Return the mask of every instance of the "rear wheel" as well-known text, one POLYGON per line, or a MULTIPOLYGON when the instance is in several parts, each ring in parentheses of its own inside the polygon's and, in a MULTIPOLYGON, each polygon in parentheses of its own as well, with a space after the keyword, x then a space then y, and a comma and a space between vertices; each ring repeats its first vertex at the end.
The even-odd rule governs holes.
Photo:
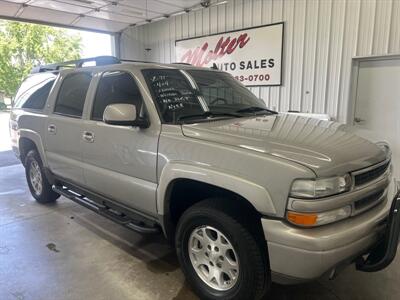
POLYGON ((51 185, 48 181, 45 174, 42 162, 38 153, 36 150, 30 150, 26 156, 25 163, 25 171, 26 177, 30 191, 33 197, 40 203, 48 203, 53 202, 61 196, 53 191, 51 185))
POLYGON ((177 228, 176 241, 177 254, 183 270, 189 282, 201 299, 258 299, 265 295, 269 288, 270 276, 266 254, 266 247, 262 247, 258 236, 242 222, 231 213, 225 212, 219 203, 219 199, 208 199, 192 206, 181 217, 177 228))

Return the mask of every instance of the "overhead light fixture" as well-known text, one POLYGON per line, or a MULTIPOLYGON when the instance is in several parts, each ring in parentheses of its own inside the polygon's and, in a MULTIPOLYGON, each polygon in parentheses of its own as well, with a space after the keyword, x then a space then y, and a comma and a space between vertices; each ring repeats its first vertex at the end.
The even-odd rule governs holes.
POLYGON ((170 16, 177 16, 185 14, 189 12, 191 10, 186 10, 177 12, 171 14, 170 16))
POLYGON ((222 5, 228 3, 228 1, 226 0, 224 1, 216 2, 211 5, 213 6, 217 6, 222 5))
POLYGON ((218 1, 218 0, 215 2, 213 2, 209 0, 202 0, 204 1, 200 2, 201 7, 206 8, 210 7, 217 6, 224 4, 225 4, 229 1, 226 0, 222 1, 218 1))
POLYGON ((169 16, 164 15, 159 17, 158 17, 151 20, 152 21, 156 21, 154 22, 158 21, 168 18, 169 16))

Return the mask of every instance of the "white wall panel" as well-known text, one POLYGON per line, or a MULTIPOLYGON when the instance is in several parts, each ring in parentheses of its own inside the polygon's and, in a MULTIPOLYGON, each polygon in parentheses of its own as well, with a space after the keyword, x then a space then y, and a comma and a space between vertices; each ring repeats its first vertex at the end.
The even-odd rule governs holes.
POLYGON ((169 18, 162 21, 126 29, 121 35, 121 57, 126 58, 165 62, 175 62, 175 40, 233 30, 277 22, 285 21, 283 64, 283 85, 279 87, 252 87, 251 91, 266 102, 269 107, 282 111, 299 110, 304 112, 325 113, 344 123, 347 118, 350 83, 351 59, 356 56, 400 54, 400 0, 231 0, 226 4, 212 7, 169 18), (150 51, 143 50, 150 47, 150 51))

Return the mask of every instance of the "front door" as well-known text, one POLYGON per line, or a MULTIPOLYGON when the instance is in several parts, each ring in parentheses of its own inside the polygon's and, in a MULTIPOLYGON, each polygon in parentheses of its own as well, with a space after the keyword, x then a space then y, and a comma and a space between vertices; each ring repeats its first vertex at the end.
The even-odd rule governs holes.
POLYGON ((400 58, 394 59, 367 60, 359 62, 359 71, 358 76, 354 125, 362 129, 366 129, 376 132, 382 139, 390 144, 392 151, 392 158, 394 166, 394 174, 396 178, 400 178, 400 120, 399 116, 400 112, 400 58))
POLYGON ((92 138, 83 139, 84 175, 87 187, 96 192, 119 202, 129 207, 147 214, 156 215, 156 196, 157 180, 156 173, 157 147, 159 132, 153 125, 146 129, 129 126, 120 126, 103 123, 103 112, 108 104, 124 103, 135 104, 138 114, 146 114, 142 96, 134 78, 130 73, 123 71, 111 71, 102 74, 94 97, 89 119, 85 124, 84 132, 92 138))
POLYGON ((69 73, 63 80, 55 102, 53 112, 49 114, 46 126, 45 148, 46 156, 50 169, 54 174, 76 184, 83 185, 84 180, 83 176, 82 161, 82 116, 86 95, 92 78, 91 73, 85 72, 69 73))

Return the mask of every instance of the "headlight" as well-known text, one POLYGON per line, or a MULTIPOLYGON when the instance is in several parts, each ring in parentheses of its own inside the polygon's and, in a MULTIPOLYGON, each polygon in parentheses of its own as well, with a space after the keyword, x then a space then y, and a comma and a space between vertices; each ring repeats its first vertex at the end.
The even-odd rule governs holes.
POLYGON ((291 223, 304 227, 313 227, 327 224, 331 223, 350 217, 352 210, 350 205, 337 209, 320 213, 302 213, 290 211, 287 212, 287 220, 291 223))
POLYGON ((347 174, 348 175, 328 178, 306 179, 298 179, 293 182, 290 193, 290 196, 294 197, 303 198, 315 198, 324 197, 332 195, 341 193, 349 190, 351 186, 351 177, 347 174))

